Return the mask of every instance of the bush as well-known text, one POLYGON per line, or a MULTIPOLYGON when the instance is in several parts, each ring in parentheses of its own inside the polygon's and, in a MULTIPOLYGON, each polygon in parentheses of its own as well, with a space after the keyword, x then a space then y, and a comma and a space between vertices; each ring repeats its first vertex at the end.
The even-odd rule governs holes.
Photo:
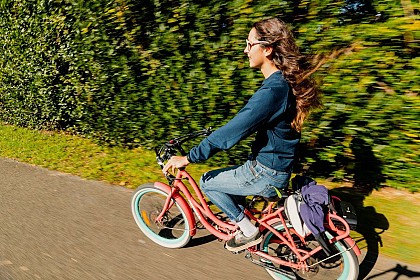
MULTIPOLYGON (((324 108, 312 115, 304 130, 300 165, 295 170, 309 170, 317 176, 353 181, 356 186, 376 188, 384 184, 417 190, 418 168, 419 87, 417 81, 420 76, 417 39, 419 35, 413 7, 405 7, 391 1, 289 1, 275 2, 179 0, 142 1, 114 0, 60 1, 56 0, 20 1, 2 0, 0 6, 0 44, 5 47, 0 57, 0 104, 1 120, 7 123, 28 127, 66 130, 91 137, 112 145, 152 147, 155 143, 184 132, 210 126, 217 128, 227 122, 243 105, 262 81, 261 74, 249 69, 243 52, 245 39, 253 22, 265 16, 278 16, 291 23, 303 53, 334 54, 316 74, 324 94, 324 108)), ((232 164, 240 162, 248 152, 249 141, 243 141, 241 145, 228 153, 222 153, 215 161, 225 160, 232 164)))

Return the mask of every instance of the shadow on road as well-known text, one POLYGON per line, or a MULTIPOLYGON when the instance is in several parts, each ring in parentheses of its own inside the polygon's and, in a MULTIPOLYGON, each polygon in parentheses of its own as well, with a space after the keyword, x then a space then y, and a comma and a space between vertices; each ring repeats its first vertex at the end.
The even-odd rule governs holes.
POLYGON ((395 268, 390 269, 374 275, 369 276, 366 280, 373 279, 382 279, 383 276, 389 273, 396 273, 396 276, 392 279, 396 280, 401 276, 405 276, 411 278, 420 277, 420 272, 418 272, 412 271, 407 269, 407 266, 402 266, 399 264, 397 264, 395 268))
POLYGON ((377 261, 379 254, 379 247, 383 246, 382 240, 380 235, 388 229, 389 229, 389 222, 383 214, 377 213, 374 207, 370 206, 364 206, 363 202, 365 198, 364 194, 354 192, 354 188, 339 188, 331 190, 331 194, 335 195, 346 201, 351 202, 355 208, 357 213, 358 221, 356 232, 360 233, 361 237, 356 240, 360 248, 360 243, 365 243, 367 252, 363 260, 360 264, 359 279, 364 279, 371 272, 377 261))
POLYGON ((194 237, 188 244, 185 248, 188 248, 202 245, 213 241, 217 239, 214 235, 210 234, 203 236, 196 238, 198 237, 194 237))
POLYGON ((378 260, 379 252, 379 247, 383 247, 381 236, 382 233, 389 229, 389 223, 385 215, 378 213, 374 207, 370 206, 364 206, 364 201, 373 191, 379 189, 384 179, 382 173, 382 167, 380 161, 375 157, 371 148, 367 143, 360 139, 355 138, 351 143, 350 147, 354 156, 351 166, 351 170, 350 174, 353 174, 353 187, 342 187, 331 190, 331 194, 336 195, 344 200, 352 203, 356 210, 358 219, 358 224, 356 230, 362 237, 356 241, 360 246, 360 243, 366 243, 367 252, 363 260, 360 264, 359 279, 364 279, 372 270, 378 260))

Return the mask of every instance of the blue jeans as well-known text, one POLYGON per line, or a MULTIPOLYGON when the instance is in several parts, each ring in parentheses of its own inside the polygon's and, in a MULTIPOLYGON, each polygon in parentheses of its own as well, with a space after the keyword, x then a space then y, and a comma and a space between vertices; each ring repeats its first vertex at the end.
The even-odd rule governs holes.
POLYGON ((230 218, 234 222, 238 222, 244 218, 244 208, 241 202, 245 196, 254 195, 258 195, 266 197, 271 197, 277 195, 275 188, 282 189, 287 187, 291 174, 290 172, 281 172, 266 167, 255 161, 249 160, 242 165, 224 168, 207 172, 201 177, 200 184, 201 189, 212 202, 230 218))

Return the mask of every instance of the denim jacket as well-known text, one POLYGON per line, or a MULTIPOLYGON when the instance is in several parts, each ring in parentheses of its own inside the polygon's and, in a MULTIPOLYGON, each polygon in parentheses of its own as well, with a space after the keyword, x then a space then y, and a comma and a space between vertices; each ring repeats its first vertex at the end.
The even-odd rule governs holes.
POLYGON ((239 111, 237 115, 226 124, 212 133, 197 146, 191 149, 187 155, 190 162, 200 162, 206 160, 216 153, 222 150, 228 150, 240 141, 257 131, 256 136, 252 146, 252 157, 265 166, 279 171, 290 172, 292 168, 295 157, 296 151, 301 135, 291 128, 290 124, 294 116, 295 108, 295 98, 287 82, 279 70, 263 81, 261 86, 248 101, 246 105, 239 111))

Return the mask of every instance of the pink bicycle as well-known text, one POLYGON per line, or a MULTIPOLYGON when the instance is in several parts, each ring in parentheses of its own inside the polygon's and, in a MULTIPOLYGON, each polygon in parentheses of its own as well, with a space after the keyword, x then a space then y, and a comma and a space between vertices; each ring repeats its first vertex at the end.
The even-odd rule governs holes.
MULTIPOLYGON (((326 214, 324 223, 330 253, 328 255, 319 242, 315 239, 311 233, 304 233, 292 226, 290 214, 285 212, 284 197, 275 201, 264 200, 256 196, 251 199, 245 211, 246 215, 256 223, 263 235, 263 240, 260 244, 246 249, 245 257, 253 263, 263 267, 273 279, 324 279, 356 280, 359 272, 359 265, 357 257, 361 253, 355 242, 349 235, 350 231, 349 223, 331 206, 326 214), (256 201, 263 201, 265 206, 256 208, 256 201)), ((196 215, 200 223, 212 234, 222 241, 226 241, 232 238, 238 227, 215 214, 210 208, 196 182, 184 168, 177 171, 176 175, 166 174, 169 184, 158 182, 142 184, 133 194, 131 205, 133 217, 141 231, 154 242, 164 247, 171 248, 180 248, 186 245, 196 233, 197 227, 196 215), (184 182, 189 184, 195 197, 191 192, 184 182)), ((185 155, 182 144, 194 138, 211 134, 209 129, 189 134, 171 140, 155 151, 157 162, 162 168, 165 161, 178 152, 185 155)), ((339 198, 333 197, 332 201, 339 202, 339 198)), ((289 195, 294 195, 295 191, 289 191, 289 195)))

